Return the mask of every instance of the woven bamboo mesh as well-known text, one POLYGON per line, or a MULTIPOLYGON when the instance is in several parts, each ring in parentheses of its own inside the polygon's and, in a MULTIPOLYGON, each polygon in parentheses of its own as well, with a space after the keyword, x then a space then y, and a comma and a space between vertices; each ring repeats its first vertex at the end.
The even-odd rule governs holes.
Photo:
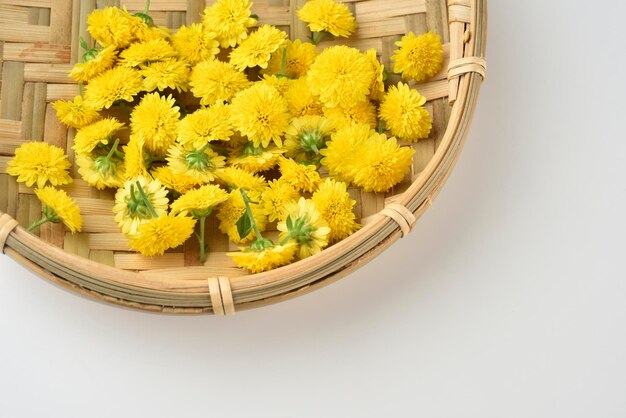
MULTIPOLYGON (((161 257, 147 258, 130 251, 126 240, 112 218, 113 193, 88 187, 74 171, 75 183, 64 188, 78 202, 84 217, 84 232, 73 235, 57 224, 46 224, 33 236, 17 225, 26 226, 41 217, 41 205, 32 190, 18 183, 6 173, 7 164, 17 147, 28 141, 44 141, 67 149, 71 160, 74 132, 58 122, 50 103, 58 99, 72 99, 78 92, 77 86, 66 74, 80 56, 79 37, 90 39, 86 29, 86 17, 95 7, 126 6, 130 12, 143 10, 144 1, 86 0, 0 0, 0 214, 0 249, 41 276, 85 295, 126 306, 161 312, 231 314, 238 310, 256 307, 294 297, 330 283, 362 265, 410 230, 415 221, 431 203, 450 172, 463 143, 484 74, 486 0, 345 0, 356 17, 360 30, 349 40, 322 42, 321 48, 339 42, 361 49, 376 48, 386 68, 392 68, 390 58, 400 37, 412 30, 416 34, 432 31, 442 36, 446 61, 441 73, 416 87, 428 100, 427 107, 435 122, 430 138, 411 145, 416 150, 412 171, 405 181, 386 194, 367 193, 352 188, 351 195, 357 202, 355 210, 364 227, 353 236, 311 258, 271 272, 249 275, 234 266, 225 253, 235 249, 218 230, 213 218, 207 234, 210 255, 205 265, 200 265, 196 243, 192 242, 161 257)), ((260 24, 270 23, 289 33, 292 39, 305 39, 311 34, 295 13, 307 0, 254 0, 253 12, 260 17, 260 24)), ((151 15, 157 24, 173 28, 198 21, 201 11, 214 1, 180 0, 151 0, 151 15)))

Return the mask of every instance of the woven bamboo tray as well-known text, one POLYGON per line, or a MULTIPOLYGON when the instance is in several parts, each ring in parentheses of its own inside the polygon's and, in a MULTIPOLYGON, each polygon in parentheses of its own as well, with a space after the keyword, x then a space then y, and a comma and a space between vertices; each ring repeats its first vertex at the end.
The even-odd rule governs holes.
MULTIPOLYGON (((222 234, 207 233, 210 255, 205 266, 200 265, 195 242, 159 257, 147 258, 131 252, 112 216, 113 193, 89 188, 75 171, 75 182, 65 189, 80 205, 85 220, 83 233, 73 235, 57 224, 45 224, 37 237, 21 228, 40 218, 41 205, 31 190, 18 183, 6 173, 7 164, 18 146, 31 140, 44 141, 67 149, 71 160, 74 131, 66 128, 57 121, 51 102, 60 99, 72 99, 79 91, 66 74, 81 54, 77 39, 81 36, 87 40, 86 17, 93 9, 108 6, 126 6, 130 12, 143 10, 144 0, 0 0, 0 62, 2 77, 0 89, 0 249, 19 263, 60 286, 91 297, 124 306, 156 312, 231 315, 237 310, 249 309, 293 298, 334 282, 367 262, 411 230, 416 220, 432 203, 451 171, 462 147, 485 73, 486 0, 343 0, 351 7, 359 25, 359 31, 347 41, 334 41, 320 44, 342 43, 361 49, 376 48, 383 63, 389 69, 396 40, 409 31, 419 34, 429 30, 441 35, 446 59, 442 73, 416 87, 428 100, 427 106, 435 122, 430 138, 412 145, 416 151, 412 171, 405 181, 387 194, 366 193, 356 189, 351 190, 363 228, 351 237, 310 258, 271 272, 249 275, 234 266, 226 254, 232 247, 222 234)), ((289 33, 292 39, 306 39, 310 34, 306 26, 294 16, 306 0, 254 0, 253 12, 260 17, 260 24, 270 23, 289 33)), ((197 21, 202 11, 212 0, 152 0, 151 15, 157 24, 174 28, 197 21)))

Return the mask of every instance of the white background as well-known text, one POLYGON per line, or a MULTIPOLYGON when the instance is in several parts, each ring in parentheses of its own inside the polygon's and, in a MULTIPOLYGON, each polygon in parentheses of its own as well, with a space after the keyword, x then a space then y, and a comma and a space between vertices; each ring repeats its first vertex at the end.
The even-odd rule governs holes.
POLYGON ((93 302, 65 292, 32 275, 4 256, 0 262, 0 417, 109 417, 113 416, 326 417, 626 417, 626 277, 624 237, 626 233, 626 158, 623 20, 626 10, 623 1, 494 0, 490 1, 489 72, 467 145, 456 169, 432 209, 420 220, 414 233, 348 279, 305 297, 224 320, 212 317, 172 317, 133 312, 93 302))

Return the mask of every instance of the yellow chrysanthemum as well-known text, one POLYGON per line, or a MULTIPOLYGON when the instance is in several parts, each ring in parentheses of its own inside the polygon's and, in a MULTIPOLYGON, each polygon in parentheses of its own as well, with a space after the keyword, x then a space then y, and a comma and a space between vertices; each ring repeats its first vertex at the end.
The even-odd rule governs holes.
POLYGON ((29 187, 37 183, 37 187, 41 188, 48 182, 53 186, 68 184, 73 181, 68 170, 72 167, 65 153, 61 148, 42 142, 30 142, 22 145, 16 149, 14 158, 8 162, 7 173, 17 177, 17 181, 25 183, 29 187))
POLYGON ((87 62, 75 64, 69 74, 71 78, 78 82, 87 82, 107 70, 113 67, 117 58, 117 51, 115 46, 111 45, 99 51, 95 57, 87 62))
POLYGON ((175 175, 184 175, 195 178, 198 182, 205 183, 211 182, 215 179, 216 171, 225 166, 225 157, 219 155, 213 151, 207 145, 199 149, 189 145, 174 144, 168 151, 167 161, 170 168, 175 175))
POLYGON ((238 71, 231 65, 217 60, 210 60, 201 62, 194 67, 191 72, 190 81, 191 90, 194 96, 200 98, 201 105, 212 105, 219 102, 230 102, 237 93, 249 87, 250 83, 245 74, 238 71))
POLYGON ((276 166, 281 155, 285 153, 285 149, 280 149, 276 147, 270 147, 266 148, 262 147, 255 147, 253 143, 249 142, 235 149, 228 160, 228 163, 234 167, 245 170, 252 173, 256 173, 269 170, 276 166))
POLYGON ((181 26, 175 34, 171 38, 172 45, 181 59, 185 61, 190 65, 194 65, 202 61, 211 59, 219 53, 219 42, 213 38, 210 32, 204 30, 201 24, 194 23, 189 26, 181 26))
POLYGON ((202 108, 188 115, 180 121, 177 132, 177 141, 183 145, 189 144, 196 148, 200 148, 209 142, 214 141, 228 141, 233 134, 233 129, 230 123, 230 106, 219 103, 215 105, 207 108, 202 108))
POLYGON ((262 25, 258 30, 249 35, 240 45, 231 52, 230 57, 230 62, 237 70, 242 71, 246 68, 251 68, 256 67, 267 68, 270 59, 273 53, 279 49, 285 42, 288 36, 285 32, 273 26, 267 25, 262 25))
POLYGON ((356 49, 345 46, 334 46, 324 50, 316 59, 307 76, 308 85, 312 93, 320 96, 320 100, 328 107, 343 106, 353 106, 367 99, 374 76, 374 69, 366 56, 356 49))
POLYGON ((306 192, 311 192, 315 191, 321 179, 315 165, 307 165, 301 164, 293 160, 286 158, 281 158, 279 164, 281 175, 281 180, 286 182, 299 191, 306 192))
POLYGON ((144 141, 135 135, 131 135, 129 142, 123 149, 124 153, 125 171, 126 179, 131 179, 139 177, 148 177, 151 159, 144 147, 144 141))
POLYGON ((319 163, 320 158, 320 152, 326 145, 326 141, 330 139, 330 135, 335 129, 335 124, 330 120, 321 116, 305 116, 303 117, 294 119, 286 133, 285 148, 287 149, 286 156, 300 162, 315 164, 319 163))
POLYGON ((376 49, 370 49, 365 52, 365 55, 370 62, 374 70, 374 74, 370 88, 370 99, 375 101, 379 101, 383 98, 385 90, 385 70, 383 66, 378 59, 376 49))
POLYGON ((149 26, 143 19, 140 19, 140 22, 136 24, 133 28, 133 32, 135 37, 135 41, 139 43, 146 42, 158 39, 169 39, 172 31, 168 28, 163 26, 153 25, 149 26))
POLYGON ((335 36, 342 37, 348 37, 358 28, 354 17, 346 4, 332 0, 309 0, 298 12, 298 17, 303 21, 307 23, 312 32, 328 32, 335 36))
POLYGON ((74 144, 72 148, 78 153, 86 154, 91 152, 97 147, 101 145, 107 145, 113 140, 113 136, 126 126, 114 117, 110 117, 95 122, 78 130, 74 139, 74 144))
POLYGON ((178 106, 175 106, 175 99, 170 95, 164 98, 155 92, 145 95, 131 113, 131 132, 144 142, 145 148, 150 152, 156 155, 164 155, 170 146, 175 142, 177 129, 180 115, 178 106))
POLYGON ((81 128, 94 122, 100 118, 99 113, 94 109, 84 102, 82 96, 76 96, 73 101, 58 100, 53 103, 53 107, 56 111, 57 118, 69 128, 81 128))
POLYGON ((284 95, 288 104, 289 113, 296 118, 304 116, 311 116, 316 115, 323 116, 323 105, 320 101, 318 96, 314 95, 309 88, 305 77, 291 82, 287 91, 284 95))
POLYGON ((120 49, 128 47, 135 39, 135 29, 138 25, 143 23, 139 17, 133 16, 128 13, 125 8, 121 9, 114 7, 106 7, 101 10, 94 10, 87 18, 88 30, 91 35, 97 42, 106 47, 110 45, 120 49))
POLYGON ((134 43, 120 53, 120 64, 129 67, 138 67, 143 64, 151 62, 161 61, 176 56, 176 52, 170 43, 163 39, 154 39, 145 42, 134 43))
POLYGON ((231 116, 233 124, 241 134, 246 136, 257 146, 262 145, 267 148, 272 140, 281 148, 282 142, 281 137, 289 126, 289 115, 285 99, 274 88, 258 83, 240 93, 232 100, 231 116))
POLYGON ((361 226, 355 221, 356 217, 352 209, 357 202, 351 199, 345 183, 336 181, 332 179, 326 179, 319 187, 317 191, 313 194, 312 199, 321 215, 328 224, 331 230, 329 237, 330 243, 334 243, 346 238, 358 230, 361 226))
POLYGON ((264 176, 255 175, 245 170, 233 167, 227 167, 220 170, 216 173, 221 182, 230 189, 242 189, 247 192, 252 191, 260 192, 260 191, 264 190, 267 185, 264 176))
POLYGON ((168 189, 175 194, 183 194, 193 189, 201 184, 201 181, 193 177, 182 174, 174 174, 169 166, 162 166, 152 170, 151 174, 154 178, 159 181, 168 189))
POLYGON ((124 161, 114 159, 106 160, 105 156, 98 157, 94 157, 88 154, 76 154, 76 163, 78 167, 78 171, 84 181, 90 185, 100 190, 107 188, 118 188, 123 186, 125 175, 125 166, 124 161))
POLYGON ((123 187, 118 190, 115 196, 115 203, 113 209, 115 216, 115 220, 122 230, 123 233, 131 236, 137 234, 139 225, 148 222, 152 217, 149 207, 145 203, 140 191, 137 186, 137 182, 140 184, 150 204, 158 216, 166 215, 169 203, 167 196, 167 191, 160 181, 138 176, 138 178, 126 181, 123 187))
POLYGON ((205 185, 197 189, 192 190, 184 194, 172 203, 171 208, 172 214, 182 214, 191 216, 195 218, 205 217, 209 215, 214 208, 228 199, 229 195, 227 192, 215 185, 205 185))
POLYGON ((308 73, 309 69, 315 60, 318 54, 316 47, 310 43, 303 43, 298 39, 293 42, 289 40, 276 51, 272 55, 267 67, 260 72, 264 74, 278 75, 282 74, 283 53, 286 47, 285 75, 293 79, 297 79, 303 77, 308 73))
POLYGON ((293 260, 298 246, 293 242, 289 242, 283 245, 275 245, 259 250, 241 247, 239 252, 233 252, 227 253, 238 266, 248 270, 252 273, 259 273, 271 270, 288 264, 293 260))
POLYGON ((360 145, 366 142, 370 136, 372 131, 369 125, 355 124, 338 130, 331 136, 331 141, 327 142, 327 147, 320 152, 324 157, 321 162, 324 167, 328 170, 330 176, 337 178, 348 183, 352 182, 351 174, 353 165, 357 163, 357 156, 362 157, 358 153, 360 149, 360 145))
POLYGON ((248 29, 256 25, 257 20, 251 17, 251 11, 252 3, 247 0, 217 0, 213 5, 205 9, 203 16, 203 23, 205 30, 212 34, 213 37, 218 40, 223 48, 234 47, 248 36, 248 29))
POLYGON ((394 72, 398 73, 402 73, 403 78, 421 81, 434 76, 440 71, 443 65, 443 51, 440 36, 430 32, 417 36, 412 31, 409 34, 402 37, 403 38, 395 44, 401 48, 395 51, 391 59, 395 61, 394 68, 394 72))
POLYGON ((196 221, 189 217, 183 216, 163 215, 158 217, 150 219, 146 222, 138 226, 137 233, 131 236, 129 242, 130 247, 145 256, 152 256, 163 255, 167 249, 177 248, 190 238, 193 233, 196 221))
POLYGON ((366 124, 373 128, 377 128, 377 116, 375 106, 369 101, 364 101, 352 106, 345 107, 343 106, 339 106, 331 108, 324 108, 324 115, 340 129, 351 125, 355 123, 366 124))
POLYGON ((168 88, 177 90, 178 92, 187 91, 190 73, 190 70, 187 64, 174 58, 169 58, 162 61, 156 62, 141 66, 141 74, 144 78, 144 90, 150 92, 157 90, 162 91, 168 88))
POLYGON ((398 86, 391 86, 388 91, 380 107, 380 117, 385 123, 386 128, 390 131, 392 135, 402 140, 411 141, 415 142, 429 136, 432 126, 432 119, 429 113, 423 106, 427 100, 417 91, 410 88, 407 84, 399 83, 398 86))
POLYGON ((281 242, 288 239, 293 239, 299 246, 298 254, 300 259, 304 259, 320 252, 329 244, 328 238, 330 233, 330 228, 312 201, 301 197, 298 202, 288 204, 286 210, 286 219, 278 223, 277 228, 281 232, 280 237, 281 242))
POLYGON ((48 185, 47 187, 36 189, 35 193, 44 206, 43 211, 49 222, 62 223, 73 233, 81 231, 83 222, 79 207, 76 204, 67 194, 65 191, 56 189, 48 185))
POLYGON ((143 88, 143 78, 138 70, 125 67, 114 67, 91 80, 85 89, 84 94, 85 100, 88 105, 98 110, 105 108, 109 108, 117 101, 122 101, 133 102, 133 96, 138 94, 143 88))
POLYGON ((289 89, 291 84, 295 81, 288 78, 281 77, 274 75, 270 75, 266 74, 257 84, 262 84, 270 87, 276 89, 283 97, 289 89))
POLYGON ((359 147, 359 159, 353 164, 352 172, 349 176, 355 185, 362 187, 367 192, 385 192, 389 190, 394 186, 402 181, 407 173, 409 173, 413 160, 412 160, 415 150, 408 147, 400 147, 397 143, 395 138, 389 138, 384 134, 379 134, 373 131, 369 139, 359 147))
POLYGON ((269 182, 268 187, 263 192, 261 196, 261 208, 263 212, 268 218, 270 222, 284 219, 286 215, 286 210, 289 203, 297 202, 300 197, 300 195, 296 189, 290 184, 285 181, 279 180, 274 180, 269 182))
MULTIPOLYGON (((243 243, 248 242, 256 238, 256 234, 253 230, 245 237, 241 238, 238 231, 237 224, 239 220, 246 212, 245 204, 239 188, 230 192, 228 200, 221 204, 218 208, 216 216, 219 221, 219 230, 227 235, 232 242, 237 243, 243 243)), ((259 205, 251 204, 251 213, 260 232, 265 230, 267 223, 267 217, 263 214, 259 205)), ((261 193, 248 191, 248 195, 254 201, 258 201, 261 193)))

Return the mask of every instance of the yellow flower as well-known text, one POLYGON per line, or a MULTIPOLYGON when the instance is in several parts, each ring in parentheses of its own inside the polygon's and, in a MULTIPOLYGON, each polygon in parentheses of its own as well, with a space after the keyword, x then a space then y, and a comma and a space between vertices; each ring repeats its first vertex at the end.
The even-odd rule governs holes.
POLYGON ((375 101, 379 101, 383 98, 385 90, 385 73, 384 66, 379 62, 376 49, 370 49, 365 52, 365 55, 370 62, 374 70, 374 75, 370 89, 370 99, 375 101))
POLYGON ((397 87, 395 86, 390 87, 380 107, 380 117, 385 123, 386 127, 393 135, 402 140, 411 141, 415 142, 429 136, 432 126, 432 119, 428 111, 422 107, 426 103, 426 98, 421 96, 419 92, 410 88, 407 84, 399 83, 397 87))
POLYGON ((242 71, 246 68, 258 67, 267 68, 268 63, 273 53, 279 49, 285 42, 288 37, 286 33, 273 26, 267 25, 262 25, 246 39, 236 48, 230 53, 230 62, 237 70, 242 71))
POLYGON ((146 42, 158 39, 167 39, 171 36, 171 31, 169 28, 162 26, 148 26, 141 18, 140 21, 133 29, 134 36, 135 34, 136 42, 146 42))
POLYGON ((194 23, 189 26, 181 26, 175 34, 171 38, 172 45, 182 60, 186 61, 189 65, 194 65, 202 61, 208 60, 216 56, 219 52, 219 42, 213 38, 208 31, 204 31, 201 24, 194 23))
POLYGON ((285 153, 285 150, 274 147, 270 147, 266 148, 262 147, 255 147, 253 143, 247 141, 247 143, 235 149, 228 160, 228 163, 234 167, 242 169, 252 173, 255 173, 269 170, 276 166, 281 155, 285 153))
POLYGON ((312 199, 321 215, 328 224, 331 230, 329 237, 330 244, 343 240, 358 230, 361 226, 355 221, 356 217, 352 209, 357 202, 351 199, 345 183, 336 181, 332 179, 326 179, 319 187, 317 191, 313 194, 312 199))
POLYGON ((297 79, 305 76, 308 72, 310 67, 315 60, 318 54, 316 47, 310 43, 302 43, 300 39, 293 41, 287 40, 287 43, 273 53, 266 69, 261 70, 261 74, 282 75, 282 65, 284 49, 286 48, 285 75, 293 79, 297 79))
POLYGON ((145 177, 150 176, 148 171, 151 161, 150 155, 146 153, 144 146, 144 141, 135 135, 131 135, 129 142, 124 148, 124 153, 125 171, 126 179, 133 179, 140 176, 145 177))
POLYGON ((43 210, 46 221, 57 223, 64 223, 69 230, 73 233, 81 231, 83 222, 79 207, 76 204, 67 194, 65 191, 56 189, 53 187, 50 186, 39 189, 35 189, 35 193, 44 206, 43 210))
POLYGON ((200 148, 209 142, 214 141, 228 141, 233 134, 233 129, 230 123, 230 106, 219 103, 211 107, 202 108, 188 115, 180 121, 178 128, 177 139, 179 143, 184 145, 189 144, 196 148, 200 148))
POLYGON ((115 67, 106 71, 90 81, 86 87, 84 92, 85 102, 97 110, 105 108, 109 108, 117 101, 124 100, 122 101, 133 102, 133 96, 137 95, 143 88, 143 78, 138 70, 125 67, 115 67))
POLYGON ((283 220, 286 215, 287 204, 295 202, 300 198, 300 195, 291 184, 281 180, 274 180, 269 182, 269 186, 264 190, 261 196, 261 208, 264 214, 268 217, 269 221, 283 220))
POLYGON ((216 172, 219 179, 230 189, 238 189, 240 188, 247 192, 250 191, 254 191, 259 192, 265 189, 267 185, 264 177, 253 174, 245 170, 233 167, 227 167, 216 172))
POLYGON ((162 61, 156 62, 141 66, 141 73, 144 78, 144 90, 151 92, 155 90, 163 91, 168 88, 175 89, 179 92, 188 91, 188 83, 190 74, 190 70, 186 63, 173 58, 169 58, 162 61))
POLYGON ((359 159, 353 163, 352 173, 349 176, 353 179, 353 183, 361 187, 367 192, 385 192, 389 190, 394 186, 402 181, 407 173, 409 173, 415 151, 411 148, 407 147, 400 147, 397 143, 395 138, 389 138, 384 134, 378 134, 372 130, 372 134, 368 140, 359 147, 359 159))
POLYGON ((72 148, 78 153, 82 153, 86 154, 91 152, 99 146, 109 144, 117 132, 124 128, 124 124, 112 116, 98 121, 91 124, 78 130, 74 139, 74 144, 72 148))
POLYGON ((156 218, 152 218, 138 226, 137 233, 131 236, 129 243, 130 247, 145 256, 150 256, 163 255, 167 249, 177 248, 190 238, 193 233, 196 221, 194 219, 184 216, 162 215, 156 218))
POLYGON ((183 175, 191 177, 195 179, 200 183, 209 183, 215 179, 216 171, 225 166, 225 158, 212 151, 208 145, 198 149, 189 144, 187 145, 175 144, 169 148, 167 159, 168 164, 172 171, 176 175, 183 175))
POLYGON ((360 160, 360 145, 366 142, 370 136, 372 131, 369 125, 355 124, 337 130, 331 137, 331 141, 327 142, 327 147, 320 152, 324 157, 321 162, 324 167, 328 170, 330 176, 337 178, 349 183, 353 180, 350 176, 352 172, 352 166, 357 163, 357 159, 353 156, 358 155, 360 160))
POLYGON ((159 180, 152 180, 146 177, 138 177, 138 178, 126 181, 123 187, 118 190, 115 196, 115 203, 113 209, 115 216, 115 220, 122 230, 123 233, 130 236, 137 234, 139 225, 148 222, 152 217, 149 208, 145 203, 137 186, 137 182, 140 184, 150 204, 158 216, 166 215, 169 203, 167 196, 167 191, 159 180))
POLYGON ((271 270, 289 264, 293 259, 298 246, 293 242, 289 242, 283 245, 275 245, 259 250, 241 247, 239 252, 233 252, 227 253, 238 266, 248 270, 252 273, 259 273, 271 270))
POLYGON ((252 3, 246 0, 217 0, 213 5, 205 9, 203 16, 203 23, 205 30, 211 33, 213 37, 217 39, 223 48, 234 47, 247 37, 249 28, 257 24, 257 20, 251 17, 251 9, 252 3))
POLYGON ((169 166, 162 166, 153 170, 151 173, 154 178, 159 181, 168 189, 176 194, 183 194, 193 189, 201 184, 199 180, 193 177, 182 174, 175 175, 169 166))
POLYGON ((68 184, 73 181, 68 171, 72 166, 64 152, 61 148, 42 142, 30 142, 22 145, 15 150, 15 157, 8 162, 7 173, 17 177, 17 182, 23 182, 29 187, 36 183, 37 187, 41 188, 48 182, 54 186, 68 184))
POLYGON ((76 154, 76 163, 78 166, 78 172, 86 183, 100 190, 107 188, 117 188, 122 187, 124 183, 125 171, 124 161, 115 159, 103 160, 107 157, 102 156, 95 158, 88 154, 76 154))
POLYGON ((329 244, 328 238, 330 233, 330 228, 312 201, 301 197, 298 202, 288 204, 286 208, 286 219, 278 223, 277 228, 281 232, 280 237, 281 242, 292 238, 299 246, 298 254, 300 259, 304 259, 320 252, 329 244))
POLYGON ((190 78, 190 82, 191 90, 194 96, 200 98, 201 105, 212 105, 219 102, 230 102, 237 93, 247 88, 251 84, 245 74, 237 71, 232 65, 216 60, 209 60, 198 63, 192 70, 190 78))
POLYGON ((178 106, 175 106, 175 99, 170 95, 164 98, 155 92, 145 95, 131 113, 131 129, 133 134, 144 141, 145 148, 150 152, 156 155, 164 155, 170 146, 175 142, 177 129, 180 115, 178 106))
POLYGON ((343 106, 339 106, 331 108, 324 108, 324 115, 340 129, 351 125, 355 123, 366 124, 373 128, 377 128, 377 118, 375 106, 369 101, 364 101, 352 106, 345 107, 343 106))
POLYGON ((171 206, 172 214, 182 214, 191 216, 197 218, 209 216, 213 208, 227 200, 229 196, 227 192, 215 185, 204 185, 197 189, 189 191, 173 202, 171 206))
POLYGON ((281 158, 279 164, 281 175, 281 180, 286 182, 299 191, 306 192, 313 192, 317 187, 321 179, 315 165, 307 165, 301 164, 293 160, 286 158, 281 158))
POLYGON ((291 84, 294 80, 289 79, 284 77, 280 77, 275 75, 270 75, 266 74, 257 84, 262 84, 270 87, 276 89, 282 97, 289 89, 291 84))
POLYGON ((110 45, 99 51, 94 58, 86 62, 75 64, 69 74, 71 78, 78 82, 87 82, 107 70, 112 68, 117 58, 117 51, 114 45, 110 45))
POLYGON ((304 117, 293 119, 291 124, 286 133, 285 147, 287 150, 286 156, 292 158, 298 162, 315 164, 319 163, 320 157, 320 150, 326 146, 326 142, 335 128, 335 124, 327 118, 319 116, 304 116, 304 117))
POLYGON ((94 10, 87 18, 88 30, 92 37, 99 43, 105 47, 111 45, 117 48, 127 48, 135 39, 134 32, 136 26, 142 22, 140 18, 130 15, 125 9, 121 9, 114 7, 106 7, 101 10, 94 10))
POLYGON ((401 48, 395 51, 391 59, 395 61, 394 72, 398 73, 402 73, 403 78, 421 81, 434 76, 440 71, 443 65, 443 51, 440 36, 430 32, 417 36, 412 31, 409 34, 402 37, 403 38, 395 44, 401 48))
POLYGON ((289 116, 286 101, 274 88, 257 83, 250 88, 239 93, 232 101, 231 117, 233 124, 241 134, 246 136, 257 146, 262 145, 267 148, 272 140, 281 148, 282 142, 281 137, 289 125, 289 116))
POLYGON ((288 89, 285 95, 288 105, 289 113, 294 117, 311 116, 316 115, 323 116, 323 106, 319 99, 319 96, 314 95, 309 88, 306 79, 302 77, 302 79, 293 80, 289 85, 288 89))
POLYGON ((100 118, 99 113, 94 109, 84 102, 82 96, 76 96, 73 101, 58 100, 53 103, 53 107, 56 111, 57 118, 68 127, 73 128, 81 128, 94 122, 100 118))
POLYGON ((309 0, 298 12, 298 17, 303 21, 307 23, 312 32, 328 32, 337 37, 348 37, 358 28, 355 19, 347 5, 333 0, 309 0))
POLYGON ((324 50, 318 57, 311 67, 307 77, 308 86, 313 94, 320 96, 320 100, 328 107, 343 106, 352 106, 367 100, 374 74, 374 70, 367 57, 355 49, 345 46, 334 46, 324 50))
POLYGON ((176 52, 170 44, 170 43, 163 39, 154 39, 149 41, 131 44, 129 47, 120 53, 120 64, 129 67, 137 67, 145 63, 165 60, 176 56, 176 52))
MULTIPOLYGON (((254 231, 242 239, 239 235, 237 224, 239 220, 246 212, 244 200, 238 188, 230 192, 228 200, 221 204, 218 208, 216 216, 220 222, 219 227, 220 231, 228 235, 229 239, 235 243, 242 243, 249 242, 257 237, 254 231)), ((260 232, 265 230, 267 223, 267 217, 263 214, 259 205, 251 204, 251 210, 253 217, 260 232)), ((248 191, 249 197, 254 201, 258 201, 260 197, 260 193, 248 191)))

